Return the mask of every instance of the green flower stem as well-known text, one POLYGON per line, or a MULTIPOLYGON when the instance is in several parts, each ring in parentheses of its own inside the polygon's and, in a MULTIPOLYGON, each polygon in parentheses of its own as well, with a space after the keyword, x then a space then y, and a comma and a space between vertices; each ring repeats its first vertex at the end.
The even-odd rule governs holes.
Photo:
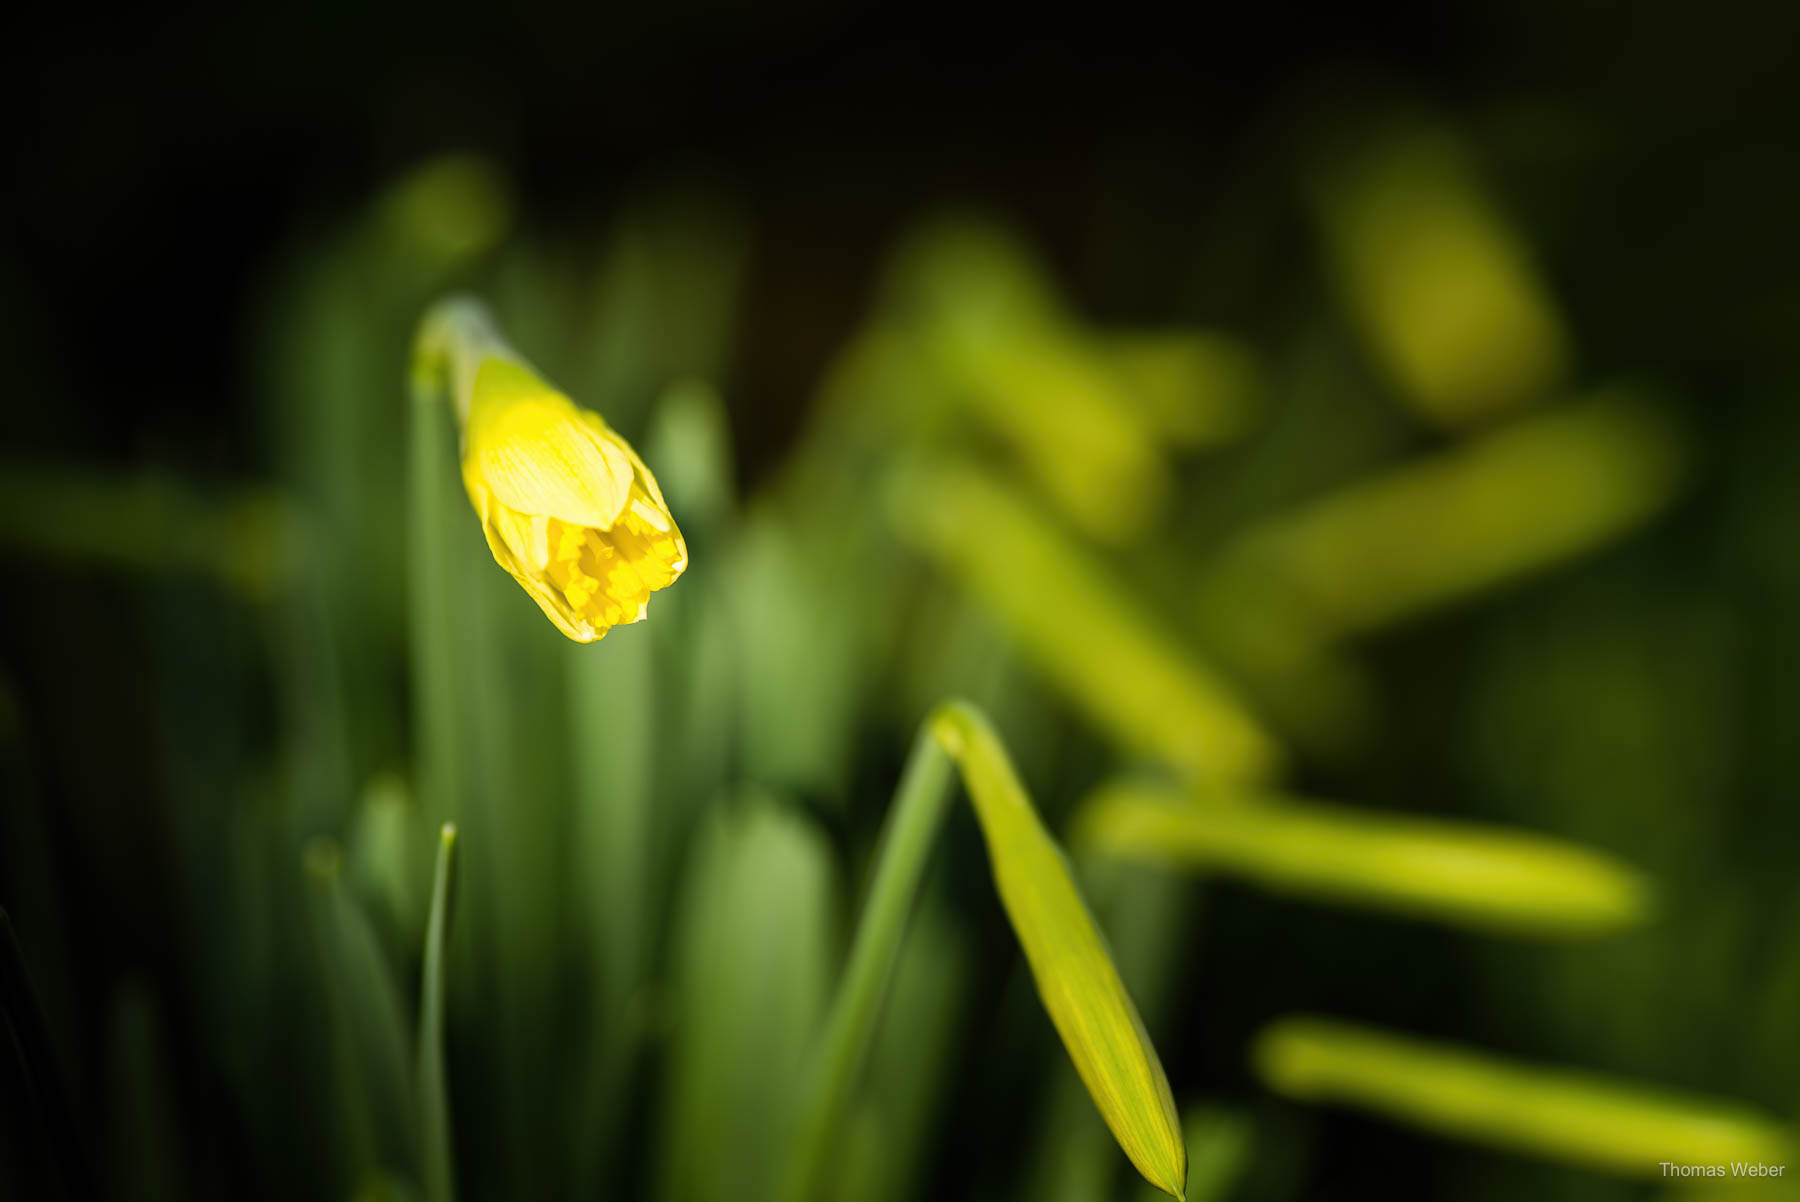
POLYGON ((936 723, 929 719, 916 739, 901 780, 869 894, 836 998, 828 1017, 816 1074, 802 1111, 787 1174, 778 1197, 784 1202, 807 1202, 816 1195, 830 1147, 872 1040, 878 1009, 899 955, 906 923, 951 796, 952 764, 936 733, 936 723))
POLYGON ((50 1140, 51 1150, 66 1191, 73 1202, 98 1202, 100 1192, 56 1060, 45 1019, 8 914, 0 908, 0 1015, 10 1026, 22 1060, 26 1077, 35 1095, 50 1140))
POLYGON ((476 372, 485 360, 498 358, 524 365, 523 361, 499 333, 498 326, 487 306, 470 296, 455 295, 436 303, 422 319, 415 343, 413 371, 416 394, 422 381, 433 397, 447 397, 460 424, 466 417, 476 372))
POLYGON ((576 1196, 600 1197, 606 1172, 621 1156, 632 1069, 644 1030, 632 1007, 649 979, 653 948, 653 843, 657 774, 657 667, 649 638, 623 636, 592 645, 563 647, 567 674, 566 706, 573 757, 573 862, 585 866, 572 883, 597 976, 589 1042, 582 1055, 577 1100, 570 1112, 576 1196))
POLYGON ((441 829, 423 957, 417 1063, 423 1177, 427 1202, 455 1202, 455 1185, 448 1091, 443 1049, 444 959, 454 888, 457 830, 453 823, 445 823, 441 829))
POLYGON ((458 492, 452 469, 458 458, 451 418, 451 391, 459 364, 468 358, 467 344, 478 340, 487 324, 474 302, 451 300, 434 307, 422 321, 416 342, 412 369, 409 444, 411 504, 408 526, 411 641, 420 791, 431 813, 445 821, 464 819, 457 730, 458 701, 456 640, 454 528, 446 502, 458 492))

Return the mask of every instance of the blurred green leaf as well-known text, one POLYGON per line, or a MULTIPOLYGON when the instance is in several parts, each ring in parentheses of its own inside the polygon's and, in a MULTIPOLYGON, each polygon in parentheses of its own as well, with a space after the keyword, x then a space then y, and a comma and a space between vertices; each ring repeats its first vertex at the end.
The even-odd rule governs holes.
POLYGON ((1308 180, 1327 255, 1349 308, 1406 400, 1430 420, 1450 426, 1488 418, 1534 400, 1559 383, 1568 354, 1566 333, 1523 240, 1480 184, 1468 151, 1447 128, 1398 118, 1375 122, 1357 136, 1332 138, 1308 180))
POLYGON ((270 601, 291 586, 297 574, 306 567, 294 505, 280 494, 262 487, 233 490, 202 489, 175 477, 154 473, 112 474, 82 466, 18 462, 0 465, 0 545, 35 554, 137 572, 196 571, 214 575, 253 601, 270 601))
POLYGON ((1613 858, 1573 844, 1521 832, 1274 798, 1206 797, 1155 784, 1116 783, 1102 788, 1086 802, 1074 825, 1078 842, 1113 856, 1191 870, 1241 875, 1270 888, 1344 904, 1360 904, 1478 928, 1533 935, 1574 937, 1608 933, 1643 922, 1650 914, 1650 887, 1642 875, 1613 858))
POLYGON ((842 1188, 834 1192, 844 1202, 897 1202, 918 1196, 929 1164, 932 1140, 956 1084, 954 1053, 960 1041, 960 1021, 970 989, 968 950, 943 906, 928 895, 911 921, 874 1036, 860 1101, 867 1128, 864 1138, 848 1137, 842 1188))
POLYGON ((401 253, 416 257, 421 271, 453 267, 492 248, 502 239, 511 223, 513 204, 510 181, 494 164, 474 154, 448 154, 425 163, 397 181, 377 203, 375 236, 401 253))
POLYGON ((346 851, 348 876, 359 896, 375 907, 391 948, 401 939, 411 944, 424 929, 423 890, 415 886, 417 845, 422 834, 416 808, 403 778, 391 773, 379 774, 364 789, 346 851))
POLYGON ((949 800, 950 759, 929 724, 916 735, 888 815, 868 892, 824 1027, 818 1035, 803 1082, 788 1154, 776 1195, 780 1202, 814 1202, 831 1171, 854 1172, 859 1158, 857 1131, 846 1131, 846 1120, 865 1117, 854 1105, 855 1090, 872 1040, 877 1018, 902 947, 906 925, 949 800))
POLYGON ((111 1083, 116 1106, 112 1185, 116 1196, 140 1199, 144 1202, 170 1202, 190 1196, 184 1182, 185 1169, 180 1104, 162 1020, 154 1001, 141 985, 131 984, 122 989, 113 1003, 110 1025, 111 1083))
POLYGON ((1008 441, 1043 488, 1087 534, 1110 542, 1127 541, 1144 533, 1166 504, 1172 481, 1156 437, 1160 423, 1129 395, 1130 381, 1099 342, 1064 314, 1044 271, 1021 242, 997 224, 951 218, 920 230, 898 254, 890 286, 894 316, 917 335, 918 345, 977 420, 1008 441))
POLYGON ((711 386, 690 378, 671 385, 657 403, 646 440, 646 453, 654 457, 671 510, 679 518, 693 559, 680 588, 663 597, 650 633, 660 667, 657 711, 664 726, 662 746, 680 749, 680 755, 664 757, 657 777, 654 852, 660 894, 673 849, 684 844, 700 811, 726 792, 740 753, 741 697, 737 676, 743 653, 737 629, 739 599, 733 594, 731 553, 739 531, 731 428, 723 401, 711 386))
POLYGON ((1142 410, 1161 436, 1176 446, 1211 447, 1231 442, 1243 434, 1256 415, 1260 400, 1260 375, 1255 356, 1244 342, 1218 332, 1172 329, 1115 332, 1104 336, 1103 351, 1126 386, 1121 394, 1142 410))
POLYGON ((685 876, 673 945, 672 1020, 661 1132, 661 1196, 668 1202, 706 1202, 720 1198, 766 1199, 773 1188, 779 1153, 786 1148, 808 1052, 823 1015, 831 974, 835 880, 828 849, 811 823, 771 799, 751 795, 733 807, 716 810, 702 833, 685 876))
POLYGON ((692 376, 674 382, 659 397, 643 447, 654 465, 664 496, 690 542, 720 537, 737 503, 730 424, 723 400, 712 386, 692 376))
MULTIPOLYGON (((302 653, 323 662, 303 665, 314 678, 312 706, 328 703, 342 712, 352 758, 344 774, 350 788, 403 756, 399 679, 407 613, 407 567, 418 529, 399 519, 408 506, 407 475, 395 468, 407 461, 407 409, 395 395, 407 372, 411 330, 428 299, 483 262, 508 231, 513 207, 509 181, 497 166, 465 153, 422 161, 321 237, 300 245, 271 283, 251 357, 281 488, 302 515, 303 574, 310 642, 302 653)), ((334 822, 349 793, 320 801, 321 812, 334 822)), ((430 789, 427 807, 440 801, 430 789)))
POLYGON ((1303 1101, 1359 1107, 1447 1136, 1633 1177, 1661 1179, 1661 1164, 1789 1164, 1794 1150, 1791 1131, 1746 1105, 1661 1091, 1641 1084, 1564 1069, 1521 1064, 1449 1045, 1393 1035, 1365 1027, 1322 1019, 1292 1017, 1267 1028, 1258 1038, 1252 1055, 1258 1073, 1273 1090, 1303 1101))
POLYGON ((889 502, 901 535, 943 566, 1000 619, 1026 655, 1067 697, 1122 747, 1162 760, 1194 780, 1251 781, 1274 773, 1282 756, 1279 748, 1225 682, 1205 667, 1197 655, 1145 613, 1135 599, 1099 564, 1012 493, 970 466, 916 466, 899 477, 889 502))
POLYGON ((305 858, 317 945, 333 1018, 333 1037, 354 1170, 359 1177, 379 1170, 409 1174, 416 1168, 418 1144, 410 1032, 393 975, 371 926, 343 885, 341 853, 334 843, 317 839, 306 849, 305 858))
POLYGON ((362 1180, 350 1196, 351 1202, 415 1202, 419 1193, 407 1182, 388 1173, 376 1173, 362 1180))
POLYGON ((645 988, 654 951, 650 941, 658 929, 652 913, 652 829, 659 779, 657 713, 661 681, 656 674, 652 630, 628 627, 594 645, 563 647, 574 791, 567 849, 572 868, 576 927, 589 982, 589 1017, 569 1138, 578 1182, 598 1188, 600 1168, 616 1151, 610 1134, 617 1130, 633 1053, 644 1032, 632 1018, 633 1004, 645 988))
POLYGON ((1202 604, 1249 610, 1264 627, 1264 638, 1286 642, 1288 657, 1299 657, 1346 636, 1386 627, 1583 554, 1640 525, 1669 501, 1680 482, 1685 455, 1681 438, 1666 416, 1627 391, 1614 389, 1562 410, 1513 424, 1456 448, 1363 481, 1248 528, 1223 549, 1202 586, 1202 604))
POLYGON ((831 531, 791 525, 771 506, 751 513, 736 546, 729 591, 734 601, 739 690, 746 777, 835 798, 843 795, 858 712, 858 688, 867 670, 858 647, 869 613, 846 603, 842 584, 804 536, 831 537, 831 531))

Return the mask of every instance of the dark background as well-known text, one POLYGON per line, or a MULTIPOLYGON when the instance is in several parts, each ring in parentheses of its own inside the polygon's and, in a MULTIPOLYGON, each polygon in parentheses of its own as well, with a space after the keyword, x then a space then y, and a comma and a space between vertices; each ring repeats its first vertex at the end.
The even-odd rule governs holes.
MULTIPOLYGON (((1196 10, 1171 29, 1128 7, 1074 17, 986 15, 956 8, 840 13, 829 6, 580 8, 458 15, 330 5, 117 13, 29 5, 8 18, 4 104, 13 127, 4 290, 14 373, 59 404, 17 404, 9 442, 126 456, 151 447, 223 470, 255 446, 238 401, 261 273, 296 233, 328 222, 397 171, 438 149, 486 150, 519 173, 529 222, 592 221, 644 175, 685 168, 721 173, 746 195, 757 218, 754 289, 786 303, 752 306, 741 382, 756 410, 788 415, 859 302, 886 235, 933 197, 979 195, 1021 218, 1082 281, 1082 234, 1121 187, 1144 226, 1168 228, 1226 202, 1219 184, 1281 149, 1284 126, 1346 87, 1392 88, 1475 121, 1526 171, 1502 172, 1580 326, 1587 355, 1644 364, 1644 354, 1724 367, 1743 337, 1776 333, 1746 312, 1793 314, 1797 249, 1782 231, 1797 202, 1795 20, 1782 4, 1519 5, 1229 6, 1196 10)), ((1218 295, 1219 316, 1283 289, 1283 280, 1237 272, 1251 295, 1218 295)), ((1125 288, 1085 298, 1103 310, 1155 309, 1166 298, 1125 288)))

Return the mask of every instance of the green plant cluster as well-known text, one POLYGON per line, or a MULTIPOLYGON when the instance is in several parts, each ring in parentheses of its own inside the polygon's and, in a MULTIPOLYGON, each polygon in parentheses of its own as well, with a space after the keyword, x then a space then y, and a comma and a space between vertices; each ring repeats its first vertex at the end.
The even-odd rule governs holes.
MULTIPOLYGON (((987 214, 921 214, 783 438, 732 396, 754 223, 718 186, 676 182, 643 191, 598 237, 516 225, 509 181, 486 161, 451 157, 413 172, 272 280, 256 364, 273 470, 232 485, 32 463, 0 471, 0 545, 79 582, 130 580, 151 647, 142 793, 61 810, 34 790, 35 716, 0 682, 0 734, 15 787, 5 809, 7 1020, 21 1054, 4 1148, 73 1197, 480 1198, 890 1202, 917 1197, 1123 1198, 1183 1160, 1186 1198, 1298 1199, 1349 1109, 1432 1134, 1460 1196, 1620 1196, 1668 1185, 1660 1163, 1791 1163, 1757 1198, 1791 1189, 1800 1041, 1800 936, 1787 820, 1758 809, 1741 782, 1785 780, 1769 735, 1742 706, 1796 585, 1770 566, 1797 497, 1761 475, 1720 484, 1688 399, 1635 381, 1587 380, 1553 290, 1453 131, 1411 119, 1380 119, 1300 173, 1319 284, 1295 311, 1253 329, 1101 320, 1083 310, 1022 232, 987 214), (655 472, 692 554, 687 574, 596 645, 569 643, 493 562, 455 474, 456 431, 405 403, 412 328, 432 300, 457 287, 486 294, 519 349, 628 438, 655 472), (73 998, 56 845, 74 840, 108 882, 161 882, 156 912, 119 920, 173 947, 177 981, 121 974, 105 997, 73 998), (1077 1051, 1083 1014, 1042 965, 1095 950, 1118 967, 1106 1013, 1156 1046, 1184 1129, 1184 1158, 1107 1109, 1111 1077, 1077 1051), (926 716, 959 695, 1005 750, 961 765, 976 804, 904 832, 902 762, 926 716), (992 797, 1031 794, 1105 938, 1058 924, 1084 903, 1008 876, 1007 838, 1048 873, 1056 848, 992 797), (1703 574, 1679 569, 1703 520, 1730 532, 1703 574), (1738 576, 1761 582, 1764 609, 1735 603, 1738 576)), ((104 682, 81 681, 93 745, 116 717, 104 682)))

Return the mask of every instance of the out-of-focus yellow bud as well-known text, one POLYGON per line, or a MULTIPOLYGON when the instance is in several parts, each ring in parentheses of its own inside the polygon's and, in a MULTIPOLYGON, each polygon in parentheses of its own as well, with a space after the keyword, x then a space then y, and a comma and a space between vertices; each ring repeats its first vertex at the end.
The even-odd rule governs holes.
POLYGON ((671 584, 687 566, 687 549, 653 475, 631 447, 595 413, 579 407, 548 384, 498 337, 484 311, 471 300, 448 301, 427 318, 420 345, 421 371, 447 370, 462 432, 462 476, 491 551, 562 632, 581 643, 596 640, 614 626, 642 620, 650 593, 671 584))

